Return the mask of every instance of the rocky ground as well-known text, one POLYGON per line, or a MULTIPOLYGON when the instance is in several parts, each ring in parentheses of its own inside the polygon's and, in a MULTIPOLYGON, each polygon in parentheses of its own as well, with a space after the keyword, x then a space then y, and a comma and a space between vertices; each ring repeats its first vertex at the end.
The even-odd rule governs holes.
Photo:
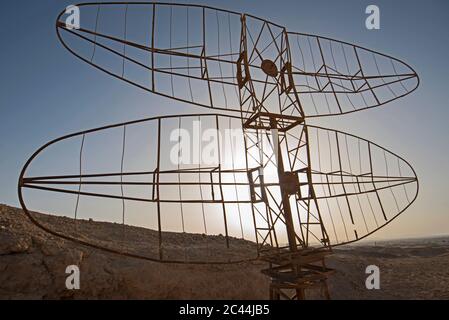
MULTIPOLYGON (((6 206, 0 206, 0 299, 264 299, 268 298, 268 279, 259 271, 267 266, 260 262, 252 262, 229 265, 194 265, 164 264, 125 257, 85 247, 50 235, 33 225, 21 210, 6 206), (65 270, 68 265, 79 265, 81 274, 81 289, 73 291, 67 290, 65 285, 66 277, 65 270)), ((328 265, 337 270, 329 282, 332 299, 449 299, 449 239, 433 239, 377 244, 373 246, 351 246, 336 250, 334 255, 328 259, 328 265), (381 273, 381 290, 367 290, 365 286, 365 268, 369 265, 378 265, 381 273)), ((213 237, 197 239, 192 235, 185 239, 172 234, 173 242, 185 242, 203 246, 205 240, 209 249, 220 240, 213 237)), ((252 244, 241 240, 233 242, 239 256, 243 256, 252 244)), ((108 229, 111 235, 117 233, 117 225, 102 224, 91 227, 93 232, 97 233, 100 227, 108 229)), ((60 225, 62 231, 68 221, 63 218, 45 217, 46 220, 60 225)), ((132 238, 126 245, 133 245, 132 238)), ((137 251, 141 244, 135 243, 137 251)), ((140 234, 138 229, 130 231, 140 234)), ((147 241, 153 236, 149 233, 147 241)))

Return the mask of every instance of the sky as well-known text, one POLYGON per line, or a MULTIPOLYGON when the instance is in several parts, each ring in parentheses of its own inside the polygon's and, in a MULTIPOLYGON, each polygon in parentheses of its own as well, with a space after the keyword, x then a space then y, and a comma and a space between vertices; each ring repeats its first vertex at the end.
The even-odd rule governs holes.
MULTIPOLYGON (((194 2, 258 16, 283 25, 290 31, 316 34, 350 42, 399 58, 413 67, 420 76, 421 84, 417 91, 384 107, 343 116, 314 120, 314 124, 345 131, 373 141, 405 158, 416 170, 420 183, 420 194, 414 204, 398 219, 374 235, 372 239, 449 235, 447 183, 449 179, 448 157, 449 117, 449 91, 447 87, 446 75, 449 70, 447 55, 449 44, 449 32, 447 26, 449 19, 449 3, 445 1, 361 1, 357 0, 335 1, 199 1, 194 2), (375 3, 380 9, 381 30, 366 30, 365 25, 365 7, 375 3)), ((54 25, 58 12, 73 2, 58 0, 5 2, 0 13, 1 37, 0 118, 0 202, 18 207, 17 180, 23 164, 37 148, 56 137, 99 126, 147 117, 183 113, 198 113, 206 110, 154 95, 116 80, 76 59, 62 47, 57 38, 54 25)))

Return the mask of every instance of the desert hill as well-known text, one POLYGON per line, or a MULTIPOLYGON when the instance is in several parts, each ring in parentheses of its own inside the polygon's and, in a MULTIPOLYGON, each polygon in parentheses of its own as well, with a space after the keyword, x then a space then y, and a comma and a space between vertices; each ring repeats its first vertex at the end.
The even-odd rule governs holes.
MULTIPOLYGON (((124 257, 78 245, 50 235, 33 225, 21 210, 0 204, 0 299, 264 299, 268 298, 268 279, 259 271, 267 266, 260 262, 243 263, 232 265, 193 265, 163 264, 124 257), (80 267, 81 277, 81 290, 68 291, 65 286, 66 275, 65 270, 67 266, 76 264, 80 267)), ((449 239, 436 239, 434 240, 376 244, 376 246, 354 246, 337 249, 327 263, 338 271, 330 280, 330 291, 333 299, 440 299, 449 298, 449 239), (381 273, 381 290, 370 291, 365 288, 365 267, 371 264, 379 266, 381 273)), ((243 255, 252 245, 244 240, 234 244, 238 249, 239 254, 243 255)), ((45 216, 48 221, 61 224, 61 230, 68 221, 64 218, 45 216)), ((204 238, 200 241, 207 241, 209 246, 213 248, 216 238, 204 238)), ((182 243, 186 241, 179 236, 172 235, 174 243, 182 243)), ((116 226, 102 223, 102 227, 110 228, 112 236, 116 226)), ((136 251, 141 244, 135 243, 136 251)))

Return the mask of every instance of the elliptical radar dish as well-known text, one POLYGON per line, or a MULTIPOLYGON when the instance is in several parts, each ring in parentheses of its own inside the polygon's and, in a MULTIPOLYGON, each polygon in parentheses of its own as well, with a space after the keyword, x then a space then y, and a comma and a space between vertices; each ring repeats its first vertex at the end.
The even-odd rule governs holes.
POLYGON ((398 59, 355 45, 319 36, 287 31, 284 27, 251 15, 197 5, 154 3, 104 3, 79 4, 82 25, 77 30, 67 26, 62 11, 56 22, 57 34, 64 47, 81 60, 114 77, 147 91, 189 104, 212 109, 212 113, 156 117, 103 127, 68 135, 50 142, 38 150, 28 161, 22 171, 19 183, 19 199, 24 210, 34 223, 53 235, 110 252, 164 263, 221 264, 237 263, 259 259, 271 263, 263 272, 271 277, 270 298, 302 299, 310 286, 321 285, 328 297, 326 278, 334 271, 326 267, 324 259, 335 247, 363 239, 391 222, 414 202, 418 193, 418 182, 415 172, 406 160, 370 141, 347 133, 307 124, 309 118, 342 115, 384 105, 414 91, 420 80, 412 68, 398 59), (40 209, 70 217, 63 226, 29 210, 26 204, 32 200, 40 209), (85 220, 93 217, 96 221, 115 222, 113 239, 85 220), (193 150, 184 150, 181 138, 189 140, 193 150), (213 149, 217 151, 206 162, 203 156, 213 149), (67 209, 67 203, 73 203, 73 209, 67 209))

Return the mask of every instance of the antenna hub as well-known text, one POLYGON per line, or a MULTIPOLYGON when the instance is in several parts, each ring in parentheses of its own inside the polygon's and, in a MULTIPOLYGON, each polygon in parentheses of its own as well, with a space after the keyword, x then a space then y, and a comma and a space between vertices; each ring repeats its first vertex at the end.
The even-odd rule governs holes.
POLYGON ((273 61, 269 60, 263 60, 261 67, 265 74, 266 74, 272 77, 277 77, 278 75, 278 69, 276 65, 273 61))
POLYGON ((299 180, 298 173, 294 172, 285 172, 281 175, 280 179, 280 183, 285 191, 290 195, 292 195, 297 194, 300 189, 300 184, 299 180))

